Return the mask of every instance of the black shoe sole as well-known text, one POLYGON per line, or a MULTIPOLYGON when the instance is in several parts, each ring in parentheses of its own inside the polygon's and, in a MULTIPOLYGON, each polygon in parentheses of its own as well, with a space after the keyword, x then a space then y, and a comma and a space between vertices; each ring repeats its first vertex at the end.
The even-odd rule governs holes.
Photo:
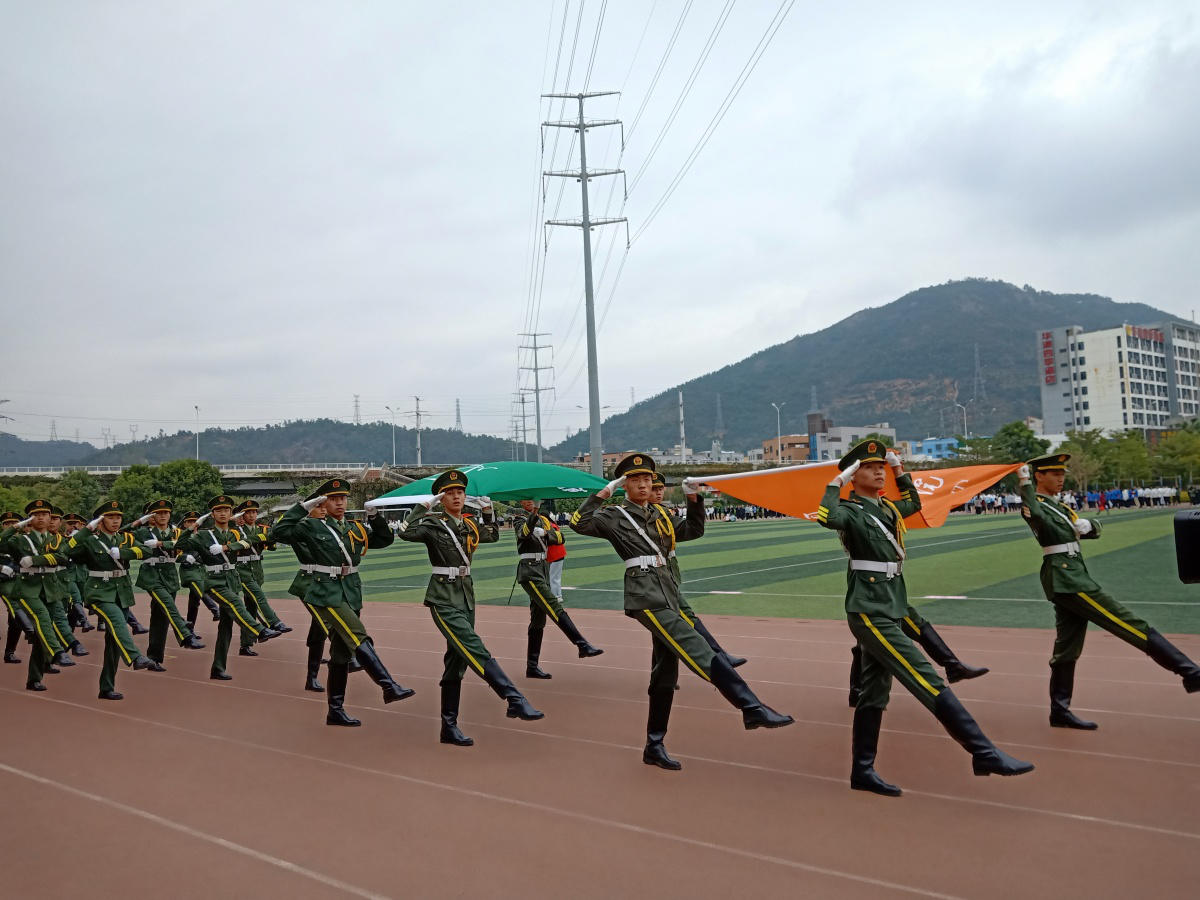
POLYGON ((398 694, 386 695, 382 698, 385 704, 396 702, 407 699, 415 695, 415 690, 411 689, 404 689, 398 694))
POLYGON ((643 764, 654 766, 667 771, 678 771, 682 769, 682 764, 677 762, 673 764, 668 764, 663 761, 643 756, 643 764))
POLYGON ((536 721, 544 718, 546 714, 539 712, 535 715, 526 715, 516 711, 509 710, 505 712, 507 718, 519 719, 523 721, 536 721))
POLYGON ((1093 731, 1098 730, 1099 726, 1097 723, 1084 721, 1078 724, 1067 721, 1055 721, 1051 719, 1049 724, 1055 728, 1061 728, 1075 730, 1093 731))
POLYGON ((973 774, 978 777, 984 777, 992 775, 997 775, 1007 777, 1022 775, 1034 771, 1035 767, 1030 763, 1027 768, 1021 768, 1016 770, 1000 771, 981 771, 973 767, 973 774))
POLYGON ((787 720, 775 723, 763 723, 759 722, 753 723, 744 723, 745 730, 754 730, 760 728, 774 729, 788 726, 795 723, 794 718, 788 716, 787 720))
POLYGON ((543 672, 537 673, 527 670, 524 677, 539 680, 548 680, 552 678, 552 674, 543 672))
POLYGON ((947 683, 954 684, 967 680, 971 680, 982 676, 989 673, 990 669, 985 667, 978 671, 966 674, 958 673, 951 675, 947 672, 947 683))
POLYGON ((326 693, 324 686, 316 687, 306 686, 304 688, 305 692, 306 691, 318 693, 326 693))
POLYGON ((853 782, 849 783, 852 790, 871 793, 879 796, 890 797, 897 797, 902 796, 902 790, 894 787, 890 790, 853 782))
POLYGON ((326 724, 329 726, 340 727, 360 727, 362 722, 358 720, 342 721, 332 721, 327 718, 326 724))

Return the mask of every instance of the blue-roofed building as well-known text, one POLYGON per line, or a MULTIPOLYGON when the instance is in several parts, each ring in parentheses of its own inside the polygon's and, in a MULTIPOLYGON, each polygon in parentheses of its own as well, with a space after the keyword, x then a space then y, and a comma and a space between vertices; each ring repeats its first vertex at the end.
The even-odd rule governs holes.
POLYGON ((925 439, 911 442, 913 458, 918 458, 922 457, 937 460, 954 459, 957 455, 957 451, 960 445, 957 439, 953 437, 945 438, 930 437, 925 439))

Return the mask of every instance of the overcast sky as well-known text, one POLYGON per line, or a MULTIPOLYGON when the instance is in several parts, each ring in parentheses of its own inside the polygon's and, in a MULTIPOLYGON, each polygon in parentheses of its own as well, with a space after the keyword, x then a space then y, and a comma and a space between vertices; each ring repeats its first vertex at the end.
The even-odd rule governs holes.
POLYGON ((588 131, 588 166, 626 169, 630 196, 604 178, 591 182, 592 215, 628 216, 632 249, 620 224, 593 231, 602 397, 608 415, 671 386, 920 287, 972 275, 1151 304, 1187 319, 1200 303, 1200 34, 1194 2, 1066 2, 790 4, 774 37, 707 144, 651 222, 650 218, 741 76, 781 8, 777 0, 610 0, 517 3, 275 2, 0 2, 0 300, 4 354, 1 427, 28 439, 80 437, 100 445, 104 428, 121 441, 195 426, 234 426, 312 417, 352 418, 357 393, 364 422, 409 414, 418 395, 429 426, 452 427, 457 397, 466 431, 508 435, 519 376, 518 332, 548 332, 545 444, 587 424, 580 229, 554 228, 544 253, 542 219, 580 216, 579 183, 550 178, 543 210, 539 171, 579 165, 570 130, 549 129, 543 154, 539 123, 578 112, 538 98, 547 91, 624 90, 587 103, 588 117, 625 121, 626 150, 612 127, 588 131))

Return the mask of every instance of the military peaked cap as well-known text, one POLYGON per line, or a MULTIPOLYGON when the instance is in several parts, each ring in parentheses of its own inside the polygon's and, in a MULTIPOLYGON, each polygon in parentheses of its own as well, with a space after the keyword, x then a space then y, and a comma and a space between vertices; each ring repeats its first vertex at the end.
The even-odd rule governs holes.
POLYGON ((842 457, 838 464, 839 470, 844 470, 853 463, 886 462, 885 454, 889 448, 881 441, 874 439, 861 442, 855 446, 842 457))
POLYGON ((12 522, 14 523, 21 520, 24 516, 14 511, 7 511, 0 514, 0 524, 6 525, 12 522))
POLYGON ((450 488, 459 488, 466 489, 468 482, 468 478, 462 471, 455 469, 451 469, 439 475, 435 480, 432 487, 432 493, 436 495, 450 488))
POLYGON ((61 518, 63 515, 63 510, 55 505, 52 504, 50 508, 51 514, 52 517, 57 516, 61 518))
POLYGON ((181 522, 196 520, 199 518, 199 513, 192 511, 185 511, 182 516, 181 522))
POLYGON ((1031 472, 1048 471, 1065 471, 1067 462, 1071 459, 1071 455, 1064 453, 1055 453, 1042 456, 1028 461, 1031 472))
POLYGON ((655 471, 652 482, 652 486, 657 487, 661 486, 665 488, 674 486, 662 473, 655 471))
POLYGON ((93 512, 93 518, 98 518, 102 516, 113 514, 123 515, 123 509, 119 500, 108 500, 100 504, 93 512))
POLYGON ((349 482, 342 478, 336 478, 327 481, 321 485, 310 495, 310 499, 323 495, 328 497, 345 495, 349 495, 349 482))
POLYGON ((147 503, 143 509, 143 513, 148 513, 162 511, 164 510, 169 512, 173 511, 173 504, 170 500, 164 499, 157 499, 147 503))
POLYGON ((84 517, 77 513, 70 513, 64 516, 64 522, 71 524, 84 524, 86 521, 84 517))
POLYGON ((649 454, 641 453, 633 453, 619 461, 614 470, 614 478, 642 474, 655 474, 656 470, 655 462, 649 454))
POLYGON ((231 508, 234 506, 232 499, 225 495, 219 495, 210 499, 207 505, 209 510, 213 511, 219 508, 231 508))
POLYGON ((27 517, 37 512, 50 512, 52 508, 51 504, 47 500, 41 499, 36 499, 27 504, 24 511, 27 517))
POLYGON ((260 504, 256 501, 251 499, 247 499, 237 506, 234 511, 236 515, 248 510, 260 510, 260 504))

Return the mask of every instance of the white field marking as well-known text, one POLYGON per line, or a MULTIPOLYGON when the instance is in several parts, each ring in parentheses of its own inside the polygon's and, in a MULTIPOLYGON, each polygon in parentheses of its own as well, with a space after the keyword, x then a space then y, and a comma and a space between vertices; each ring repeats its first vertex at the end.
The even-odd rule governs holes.
POLYGON ((707 593, 717 595, 741 595, 745 592, 741 591, 724 591, 714 590, 707 593))
MULTIPOLYGON (((661 831, 622 821, 402 774, 355 765, 339 760, 322 758, 247 741, 86 706, 82 704, 49 698, 51 701, 122 719, 163 728, 216 741, 341 768, 363 774, 384 777, 431 789, 448 792, 622 831, 658 841, 667 840, 688 846, 797 870, 846 880, 857 883, 940 900, 967 900, 958 896, 815 865, 661 831)), ((111 806, 121 808, 159 824, 212 842, 356 894, 371 900, 391 900, 294 865, 186 827, 146 812, 123 806, 112 801, 0 764, 0 768, 62 790, 111 806)))
POLYGON ((139 818, 156 825, 214 845, 347 893, 368 900, 395 900, 385 895, 381 895, 279 858, 218 837, 130 805, 127 801, 117 802, 96 794, 66 785, 61 780, 51 780, 30 772, 0 763, 0 770, 139 818))
MULTIPOLYGON (((399 774, 356 766, 338 761, 322 759, 282 749, 150 720, 54 698, 33 698, 24 693, 5 688, 1 690, 32 700, 45 700, 148 724, 229 743, 303 759, 326 763, 370 774, 377 774, 420 785, 448 790, 602 824, 637 829, 636 833, 651 833, 649 829, 551 807, 399 774)), ((975 804, 1090 823, 1198 840, 1199 834, 1074 813, 923 791, 907 791, 911 794, 966 804, 975 804)), ((726 766, 840 784, 845 783, 843 778, 755 764, 676 753, 682 759, 691 759, 720 766, 726 766)), ((633 752, 640 748, 609 742, 505 726, 494 726, 466 722, 473 728, 493 728, 516 734, 591 745, 633 752)), ((194 685, 239 690, 288 699, 319 703, 322 698, 312 698, 274 692, 170 677, 194 685)), ((662 833, 663 837, 741 855, 748 852, 700 842, 681 836, 662 833)), ((385 708, 353 706, 356 711, 380 712, 424 720, 432 717, 385 708)), ((838 727, 837 723, 797 719, 802 724, 831 725, 838 727)), ((945 737, 921 732, 896 732, 915 736, 939 738, 945 737)), ((804 864, 780 859, 781 863, 817 871, 804 864)), ((1068 749, 1046 747, 1065 753, 1075 752, 1068 749)), ((754 856, 771 862, 777 858, 754 856)), ((734 715, 736 710, 721 711, 727 715, 734 715)), ((693 710, 712 711, 694 707, 685 707, 693 710)), ((829 870, 828 874, 842 874, 829 870)), ((846 873, 847 878, 857 878, 846 873)))

